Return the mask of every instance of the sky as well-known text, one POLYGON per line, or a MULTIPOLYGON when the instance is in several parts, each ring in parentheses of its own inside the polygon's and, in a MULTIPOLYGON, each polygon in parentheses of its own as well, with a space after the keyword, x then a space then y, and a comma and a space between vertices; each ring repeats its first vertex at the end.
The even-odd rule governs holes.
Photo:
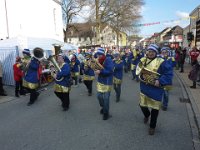
POLYGON ((181 18, 186 18, 196 7, 200 5, 200 0, 144 0, 145 4, 142 8, 141 11, 142 18, 140 22, 141 24, 148 23, 153 23, 160 22, 160 24, 157 24, 149 26, 143 26, 138 28, 140 28, 140 32, 139 35, 145 37, 151 36, 152 35, 156 32, 161 32, 164 28, 168 27, 172 27, 176 25, 180 25, 182 27, 187 27, 185 26, 189 25, 189 20, 173 21, 170 20, 177 20, 181 18))

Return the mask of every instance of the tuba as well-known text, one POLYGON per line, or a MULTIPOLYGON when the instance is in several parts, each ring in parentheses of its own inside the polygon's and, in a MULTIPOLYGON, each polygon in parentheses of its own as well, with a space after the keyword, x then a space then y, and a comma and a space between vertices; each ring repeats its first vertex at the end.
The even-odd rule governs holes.
POLYGON ((154 71, 148 69, 143 66, 141 62, 137 65, 136 72, 136 76, 137 74, 141 82, 143 82, 150 85, 155 86, 155 81, 159 79, 160 75, 160 74, 154 71))
POLYGON ((44 50, 41 48, 37 47, 33 49, 33 57, 39 60, 39 61, 43 59, 44 57, 44 50))
MULTIPOLYGON (((52 77, 53 77, 58 73, 56 72, 61 72, 61 70, 59 66, 54 57, 55 56, 49 56, 48 61, 50 61, 50 72, 52 77)), ((62 77, 61 79, 57 79, 55 78, 56 81, 61 81, 65 78, 62 77)))

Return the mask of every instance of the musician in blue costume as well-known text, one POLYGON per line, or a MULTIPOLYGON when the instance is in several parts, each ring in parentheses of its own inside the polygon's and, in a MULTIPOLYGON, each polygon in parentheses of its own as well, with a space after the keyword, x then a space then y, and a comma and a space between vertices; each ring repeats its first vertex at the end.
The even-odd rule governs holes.
POLYGON ((100 70, 96 70, 95 73, 96 74, 98 75, 97 86, 97 97, 99 101, 99 103, 101 107, 100 113, 103 114, 103 120, 107 120, 109 117, 109 100, 112 86, 113 82, 113 70, 114 68, 112 59, 110 57, 106 57, 105 54, 105 50, 102 48, 98 48, 97 52, 96 52, 95 56, 97 56, 98 61, 103 67, 104 68, 100 70))
POLYGON ((146 56, 142 58, 137 66, 136 71, 136 75, 139 75, 140 81, 141 79, 140 86, 140 101, 139 103, 142 111, 145 117, 144 118, 144 122, 146 125, 150 118, 150 122, 149 135, 154 135, 158 116, 161 105, 164 89, 163 87, 166 85, 170 85, 172 82, 173 73, 171 67, 167 61, 164 61, 164 59, 160 57, 157 57, 159 47, 155 44, 152 44, 148 46, 146 56), (151 108, 151 111, 148 109, 151 108))
POLYGON ((136 72, 134 71, 136 71, 136 67, 142 57, 144 57, 144 55, 139 49, 139 47, 137 47, 133 50, 132 50, 131 56, 132 55, 131 67, 132 75, 133 76, 132 80, 136 79, 136 81, 139 81, 138 76, 136 76, 136 72))
POLYGON ((119 102, 120 100, 121 91, 121 87, 123 75, 123 68, 124 62, 120 59, 120 55, 119 53, 115 53, 114 56, 113 62, 114 66, 113 81, 113 86, 116 93, 116 102, 119 102))
POLYGON ((61 54, 60 53, 57 57, 57 61, 60 68, 60 72, 59 70, 55 76, 54 74, 55 81, 54 90, 55 90, 54 92, 59 99, 61 100, 62 104, 63 111, 67 111, 69 109, 70 101, 69 92, 70 94, 70 76, 71 76, 70 72, 70 68, 69 64, 65 63, 64 58, 66 57, 61 54))
POLYGON ((124 63, 124 72, 127 73, 129 68, 129 60, 130 56, 129 58, 129 53, 125 52, 127 53, 124 52, 122 56, 121 56, 124 63))
MULTIPOLYGON (((161 52, 160 56, 165 59, 166 62, 169 63, 169 64, 171 67, 173 73, 173 67, 177 66, 176 65, 176 62, 174 58, 175 57, 169 57, 170 51, 171 50, 167 47, 163 47, 161 50, 161 52)), ((164 89, 163 97, 162 106, 162 110, 166 111, 168 107, 169 97, 169 92, 172 88, 172 83, 170 84, 165 86, 164 89)))
POLYGON ((87 88, 88 92, 88 96, 92 96, 92 87, 93 81, 95 78, 94 70, 90 67, 89 62, 92 58, 92 54, 91 52, 87 52, 85 53, 84 68, 84 72, 83 79, 84 83, 87 88))
MULTIPOLYGON (((37 90, 39 86, 41 71, 40 69, 41 65, 40 67, 40 62, 38 58, 34 57, 32 57, 30 61, 26 66, 25 73, 24 71, 25 75, 23 81, 23 87, 24 87, 29 91, 30 95, 30 99, 27 105, 29 106, 33 104, 37 99, 39 95, 39 91, 38 93, 37 90)), ((38 51, 43 52, 43 49, 37 47, 32 51, 38 51)))
POLYGON ((75 87, 79 86, 78 85, 78 80, 79 74, 80 70, 79 72, 80 68, 80 62, 75 54, 72 55, 74 56, 72 56, 70 65, 71 69, 71 76, 72 78, 75 82, 75 87))

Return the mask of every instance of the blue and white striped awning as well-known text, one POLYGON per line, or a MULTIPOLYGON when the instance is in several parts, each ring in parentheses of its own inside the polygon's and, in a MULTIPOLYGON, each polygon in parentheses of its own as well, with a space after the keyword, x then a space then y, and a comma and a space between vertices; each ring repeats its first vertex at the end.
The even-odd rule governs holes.
POLYGON ((3 84, 8 85, 13 85, 15 84, 13 72, 13 65, 15 62, 16 56, 18 56, 18 51, 17 47, 0 47, 0 60, 2 64, 3 74, 3 84))

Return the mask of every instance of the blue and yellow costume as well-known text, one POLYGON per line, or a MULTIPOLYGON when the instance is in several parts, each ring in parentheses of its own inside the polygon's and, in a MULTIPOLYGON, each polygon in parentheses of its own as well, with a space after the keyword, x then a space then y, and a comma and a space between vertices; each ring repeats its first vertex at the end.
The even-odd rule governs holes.
POLYGON ((28 104, 29 105, 33 104, 39 95, 39 93, 35 90, 39 87, 40 77, 40 61, 33 57, 30 62, 27 67, 28 67, 23 80, 23 85, 30 93, 30 100, 28 104))
POLYGON ((62 63, 60 66, 61 71, 57 73, 56 77, 55 81, 56 80, 54 87, 55 92, 54 92, 59 99, 61 100, 63 109, 65 111, 69 108, 70 100, 69 95, 71 83, 70 82, 70 68, 68 64, 66 63, 62 63))
POLYGON ((138 50, 140 49, 134 49, 133 51, 132 49, 131 57, 132 59, 131 64, 131 68, 133 79, 134 81, 135 77, 138 82, 138 77, 136 75, 135 70, 136 72, 136 67, 142 57, 144 57, 144 54, 143 53, 138 50))
POLYGON ((97 52, 98 53, 96 53, 100 63, 104 67, 100 72, 98 76, 97 85, 97 97, 99 101, 99 103, 102 108, 100 112, 103 114, 103 120, 107 120, 109 117, 109 99, 112 86, 113 82, 113 70, 114 68, 112 59, 110 57, 106 57, 104 53, 105 52, 104 49, 100 48, 99 48, 97 52))
MULTIPOLYGON (((114 91, 115 89, 116 95, 116 102, 119 102, 121 93, 121 86, 123 75, 123 66, 124 64, 122 60, 118 59, 119 60, 114 60, 113 62, 114 66, 113 81, 114 91)), ((117 53, 116 55, 115 53, 114 57, 118 57, 117 53)))
POLYGON ((83 75, 84 84, 86 85, 88 92, 88 96, 91 96, 92 94, 92 85, 93 81, 95 78, 94 70, 89 66, 89 62, 92 56, 92 54, 90 53, 86 53, 86 60, 84 60, 84 77, 83 75))
POLYGON ((141 59, 136 69, 141 81, 140 84, 140 101, 139 103, 142 111, 145 117, 144 119, 144 123, 147 123, 150 115, 151 117, 149 133, 151 135, 155 134, 154 133, 157 121, 158 113, 161 106, 162 99, 164 91, 164 86, 172 84, 173 70, 172 72, 171 65, 166 61, 164 61, 164 59, 156 56, 158 52, 158 46, 154 44, 153 44, 148 47, 148 51, 149 51, 146 57, 141 58, 141 59), (148 108, 152 108, 151 113, 148 108), (153 56, 154 55, 151 54, 155 54, 153 58, 149 58, 153 56), (157 84, 159 83, 159 88, 157 84))
POLYGON ((40 63, 38 59, 37 61, 37 59, 33 57, 32 59, 31 57, 31 60, 28 66, 28 69, 26 73, 25 72, 25 76, 23 82, 23 86, 30 89, 37 89, 39 86, 39 71, 40 63))
MULTIPOLYGON (((158 79, 161 86, 161 87, 172 84, 173 70, 172 72, 171 65, 162 58, 156 58, 152 61, 146 57, 143 57, 140 62, 144 67, 145 62, 149 65, 145 66, 145 68, 146 68, 151 71, 160 74, 160 76, 158 79)), ((154 109, 159 110, 161 105, 162 97, 164 90, 164 88, 160 88, 152 85, 147 84, 143 82, 140 82, 141 93, 140 94, 141 99, 140 101, 140 105, 145 107, 149 107, 154 109)))
POLYGON ((78 83, 78 78, 79 74, 80 70, 79 72, 80 68, 80 62, 76 56, 75 54, 74 54, 70 64, 71 70, 71 76, 74 81, 75 79, 75 85, 79 84, 78 83))
MULTIPOLYGON (((168 52, 170 52, 169 48, 163 47, 161 50, 161 56, 165 61, 165 62, 169 64, 169 66, 171 66, 172 73, 173 73, 173 69, 176 65, 175 59, 174 57, 170 57, 170 53, 168 52)), ((172 88, 172 81, 169 85, 165 85, 164 88, 163 98, 162 107, 163 110, 166 111, 168 106, 169 96, 169 92, 172 88)))

